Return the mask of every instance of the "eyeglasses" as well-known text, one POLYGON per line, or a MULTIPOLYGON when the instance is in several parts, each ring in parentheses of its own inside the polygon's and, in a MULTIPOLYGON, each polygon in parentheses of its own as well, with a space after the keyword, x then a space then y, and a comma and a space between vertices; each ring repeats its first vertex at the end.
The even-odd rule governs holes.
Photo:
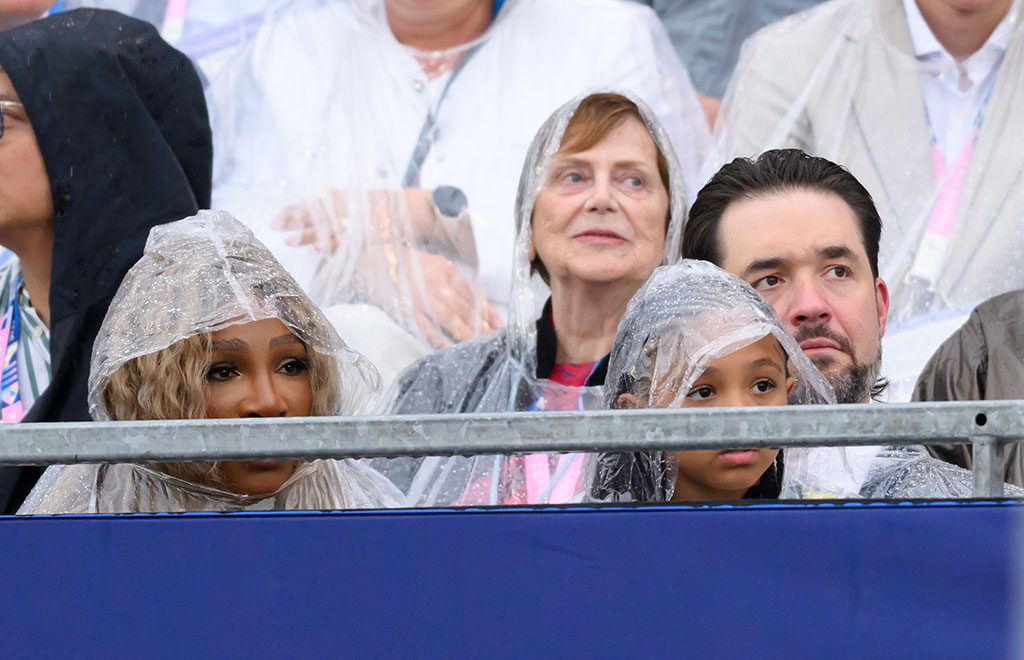
POLYGON ((9 101, 0 101, 0 139, 2 139, 5 131, 5 123, 7 111, 7 108, 12 107, 24 108, 23 104, 19 102, 9 101))

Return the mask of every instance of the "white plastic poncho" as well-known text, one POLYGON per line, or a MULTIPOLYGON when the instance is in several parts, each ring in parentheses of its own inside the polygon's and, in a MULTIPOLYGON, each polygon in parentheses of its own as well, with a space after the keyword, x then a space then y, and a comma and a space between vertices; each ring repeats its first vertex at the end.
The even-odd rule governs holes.
MULTIPOLYGON (((353 345, 381 368, 385 383, 414 360, 456 338, 449 323, 452 309, 468 304, 482 320, 484 298, 507 319, 515 229, 510 217, 518 176, 532 136, 547 116, 572 97, 593 88, 625 88, 647 102, 662 122, 682 161, 681 171, 692 194, 700 186, 699 169, 712 141, 696 93, 662 26, 649 8, 618 0, 507 0, 482 37, 447 51, 424 53, 399 43, 389 27, 384 0, 298 0, 265 17, 264 27, 223 75, 210 80, 211 119, 219 149, 215 169, 214 204, 241 213, 353 345), (451 185, 465 193, 469 216, 422 223, 421 204, 403 191, 429 191, 451 185), (287 207, 312 225, 317 249, 287 245, 289 233, 271 228, 272 221, 287 207)), ((478 334, 490 329, 481 324, 469 329, 478 334)))
MULTIPOLYGON (((539 276, 532 276, 530 263, 531 223, 536 196, 546 180, 550 161, 560 147, 565 129, 583 97, 570 101, 554 112, 537 132, 522 170, 515 209, 517 235, 514 247, 513 287, 507 328, 423 358, 403 373, 393 386, 391 411, 400 414, 455 413, 601 408, 601 387, 570 388, 537 377, 538 320, 539 304, 548 298, 548 289, 539 276)), ((483 456, 424 459, 420 461, 390 462, 381 470, 407 491, 410 503, 418 505, 532 503, 563 502, 575 499, 582 491, 583 454, 560 456, 552 467, 547 455, 520 457, 483 456)), ((652 110, 639 99, 632 97, 655 143, 667 160, 669 177, 669 211, 664 264, 679 261, 681 232, 688 203, 682 174, 669 138, 652 110)))
POLYGON ((746 42, 719 119, 719 161, 755 155, 772 148, 796 147, 846 166, 871 192, 883 220, 879 270, 889 287, 891 300, 882 371, 893 381, 889 401, 908 401, 915 378, 941 341, 960 325, 973 306, 997 294, 1024 287, 1024 223, 1019 222, 1024 203, 1024 135, 1018 112, 1024 103, 1024 33, 1022 3, 1017 0, 984 47, 964 65, 976 76, 946 122, 933 131, 925 98, 954 84, 968 86, 955 64, 943 57, 916 56, 903 0, 835 0, 765 28, 746 42))
MULTIPOLYGON (((233 325, 275 318, 337 370, 338 394, 330 410, 339 416, 363 413, 375 403, 380 379, 374 367, 362 356, 348 348, 330 324, 291 277, 243 224, 225 212, 201 211, 194 217, 153 228, 140 261, 129 271, 112 302, 95 344, 89 378, 89 406, 95 421, 111 420, 103 395, 113 374, 130 360, 159 351, 189 337, 210 333, 233 325)), ((252 509, 325 509, 401 506, 403 497, 385 478, 356 460, 318 460, 299 463, 289 480, 271 495, 239 495, 167 475, 156 466, 125 464, 56 466, 49 468, 18 513, 60 513, 229 511, 252 509)))
MULTIPOLYGON (((604 395, 604 408, 615 409, 619 395, 628 393, 640 398, 644 407, 681 408, 690 389, 712 360, 728 355, 769 335, 775 338, 788 357, 790 374, 795 380, 789 404, 836 403, 832 388, 801 349, 771 306, 744 281, 705 261, 684 260, 680 264, 657 268, 645 285, 633 296, 618 328, 610 357, 604 395), (669 400, 664 397, 666 391, 675 393, 669 400)), ((588 496, 598 501, 662 501, 671 499, 675 472, 674 462, 657 451, 625 454, 604 454, 592 457, 588 466, 588 496)), ((830 466, 845 467, 845 451, 840 448, 794 449, 784 450, 782 494, 788 497, 812 487, 816 491, 837 489, 833 484, 848 481, 849 474, 813 473, 826 462, 822 455, 827 453, 830 466)))

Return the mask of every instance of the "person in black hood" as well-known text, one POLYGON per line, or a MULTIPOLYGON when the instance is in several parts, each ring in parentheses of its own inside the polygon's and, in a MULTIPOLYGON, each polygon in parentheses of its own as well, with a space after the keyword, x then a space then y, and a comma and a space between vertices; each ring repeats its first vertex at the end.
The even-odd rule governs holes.
MULTIPOLYGON (((202 85, 190 60, 163 41, 151 25, 110 11, 83 9, 51 16, 0 34, 0 110, 4 126, 0 136, 0 242, 17 256, 0 267, 0 349, 4 368, 0 396, 4 422, 48 422, 89 420, 86 395, 92 345, 111 299, 128 269, 137 261, 152 227, 189 216, 210 205, 212 170, 212 140, 202 85)), ((30 488, 39 471, 25 468, 0 468, 0 508, 12 512, 30 488)))

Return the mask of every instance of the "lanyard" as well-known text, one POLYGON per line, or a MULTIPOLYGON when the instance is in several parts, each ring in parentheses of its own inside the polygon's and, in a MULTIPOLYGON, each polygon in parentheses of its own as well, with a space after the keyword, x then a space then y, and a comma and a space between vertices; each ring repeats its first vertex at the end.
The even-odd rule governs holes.
MULTIPOLYGON (((582 477, 585 455, 580 453, 572 453, 559 456, 552 474, 549 454, 543 453, 523 455, 527 500, 529 504, 563 503, 571 500, 582 477)), ((592 365, 586 383, 604 360, 598 360, 592 365)), ((575 403, 575 410, 583 410, 582 394, 579 394, 575 403)), ((543 397, 545 405, 548 399, 560 399, 554 392, 547 392, 543 397)), ((529 406, 528 410, 541 410, 541 401, 529 406)), ((570 410, 568 405, 557 405, 556 410, 570 410)), ((554 388, 568 387, 555 384, 554 388)))
POLYGON ((453 70, 443 88, 435 105, 429 112, 422 127, 413 152, 408 163, 402 184, 404 188, 419 186, 419 178, 420 170, 431 149, 437 133, 437 119, 440 108, 453 82, 469 60, 483 44, 479 43, 468 50, 453 70))
POLYGON ((0 372, 0 415, 4 424, 20 422, 25 415, 21 400, 18 380, 17 361, 18 344, 20 337, 20 313, 17 301, 18 293, 22 286, 23 280, 20 272, 14 285, 12 295, 5 314, 0 325, 0 347, 3 351, 2 368, 0 372))
POLYGON ((182 38, 189 4, 189 0, 167 0, 161 28, 161 35, 168 43, 175 44, 182 38))
POLYGON ((970 166, 986 109, 995 85, 995 80, 989 86, 972 124, 972 129, 962 150, 951 166, 947 169, 945 154, 941 150, 932 120, 925 105, 925 116, 929 131, 930 147, 934 176, 940 187, 927 227, 911 268, 911 275, 929 282, 935 282, 941 273, 952 235, 968 170, 970 166))

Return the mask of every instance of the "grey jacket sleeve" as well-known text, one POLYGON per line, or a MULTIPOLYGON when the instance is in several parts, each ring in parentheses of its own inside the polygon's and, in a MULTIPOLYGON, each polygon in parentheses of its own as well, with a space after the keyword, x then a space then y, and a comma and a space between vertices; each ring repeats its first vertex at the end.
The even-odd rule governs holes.
POLYGON ((984 327, 984 319, 977 308, 962 327, 945 341, 927 363, 917 381, 913 395, 913 401, 938 401, 981 400, 986 398, 985 383, 989 357, 984 327))
MULTIPOLYGON (((963 326, 942 344, 926 365, 915 386, 912 401, 941 401, 976 400, 984 398, 984 374, 987 367, 987 354, 981 316, 976 308, 963 326)), ((926 448, 934 457, 970 470, 973 463, 969 445, 931 445, 926 448)))
MULTIPOLYGON (((949 401, 1015 399, 1024 398, 1024 291, 1014 291, 988 300, 977 307, 963 326, 942 344, 926 365, 917 382, 913 396, 913 401, 949 401)), ((1024 454, 1019 443, 1011 443, 1003 448, 1006 481, 1024 487, 1024 454)), ((973 467, 969 446, 933 446, 928 449, 936 457, 967 468, 973 467)))

